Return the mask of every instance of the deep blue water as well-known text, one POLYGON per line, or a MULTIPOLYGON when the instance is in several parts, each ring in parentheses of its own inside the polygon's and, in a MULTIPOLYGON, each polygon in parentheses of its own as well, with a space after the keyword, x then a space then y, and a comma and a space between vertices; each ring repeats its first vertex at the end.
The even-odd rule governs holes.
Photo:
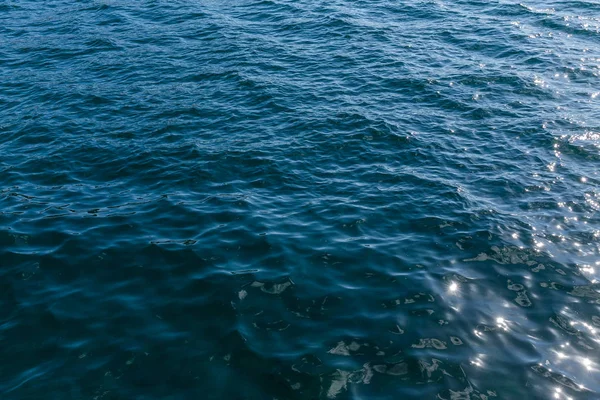
POLYGON ((0 12, 0 398, 5 399, 584 399, 600 399, 600 4, 596 1, 478 0, 424 1, 332 0, 132 1, 2 0, 0 12))

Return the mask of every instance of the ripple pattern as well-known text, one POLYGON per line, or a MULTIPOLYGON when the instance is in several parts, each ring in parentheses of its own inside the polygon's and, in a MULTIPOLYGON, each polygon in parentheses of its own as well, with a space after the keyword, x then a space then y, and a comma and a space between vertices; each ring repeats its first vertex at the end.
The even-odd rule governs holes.
POLYGON ((2 399, 441 399, 600 399, 600 6, 594 1, 432 0, 379 1, 239 0, 226 1, 6 0, 0 4, 0 284, 1 395, 2 399))

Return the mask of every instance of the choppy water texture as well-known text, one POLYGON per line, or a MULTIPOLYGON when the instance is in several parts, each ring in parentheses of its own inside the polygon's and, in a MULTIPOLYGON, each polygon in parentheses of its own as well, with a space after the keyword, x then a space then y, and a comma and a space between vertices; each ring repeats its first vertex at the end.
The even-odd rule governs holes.
POLYGON ((4 399, 600 399, 600 5, 591 1, 411 1, 340 0, 126 1, 8 0, 0 3, 0 388, 4 399))

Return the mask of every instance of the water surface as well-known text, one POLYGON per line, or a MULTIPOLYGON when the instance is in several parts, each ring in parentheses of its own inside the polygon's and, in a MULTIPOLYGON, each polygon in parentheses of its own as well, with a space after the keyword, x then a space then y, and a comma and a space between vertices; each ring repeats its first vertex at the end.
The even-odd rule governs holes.
POLYGON ((417 1, 337 0, 129 1, 5 0, 0 6, 0 377, 2 399, 556 399, 600 399, 600 22, 600 6, 595 1, 417 1))

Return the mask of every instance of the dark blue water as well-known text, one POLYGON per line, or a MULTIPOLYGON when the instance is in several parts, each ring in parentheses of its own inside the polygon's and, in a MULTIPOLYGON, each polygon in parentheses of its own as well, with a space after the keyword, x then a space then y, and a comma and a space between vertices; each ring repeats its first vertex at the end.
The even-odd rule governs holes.
POLYGON ((1 399, 599 399, 600 391, 600 5, 594 1, 419 1, 335 0, 131 1, 4 0, 0 4, 0 395, 1 399))

